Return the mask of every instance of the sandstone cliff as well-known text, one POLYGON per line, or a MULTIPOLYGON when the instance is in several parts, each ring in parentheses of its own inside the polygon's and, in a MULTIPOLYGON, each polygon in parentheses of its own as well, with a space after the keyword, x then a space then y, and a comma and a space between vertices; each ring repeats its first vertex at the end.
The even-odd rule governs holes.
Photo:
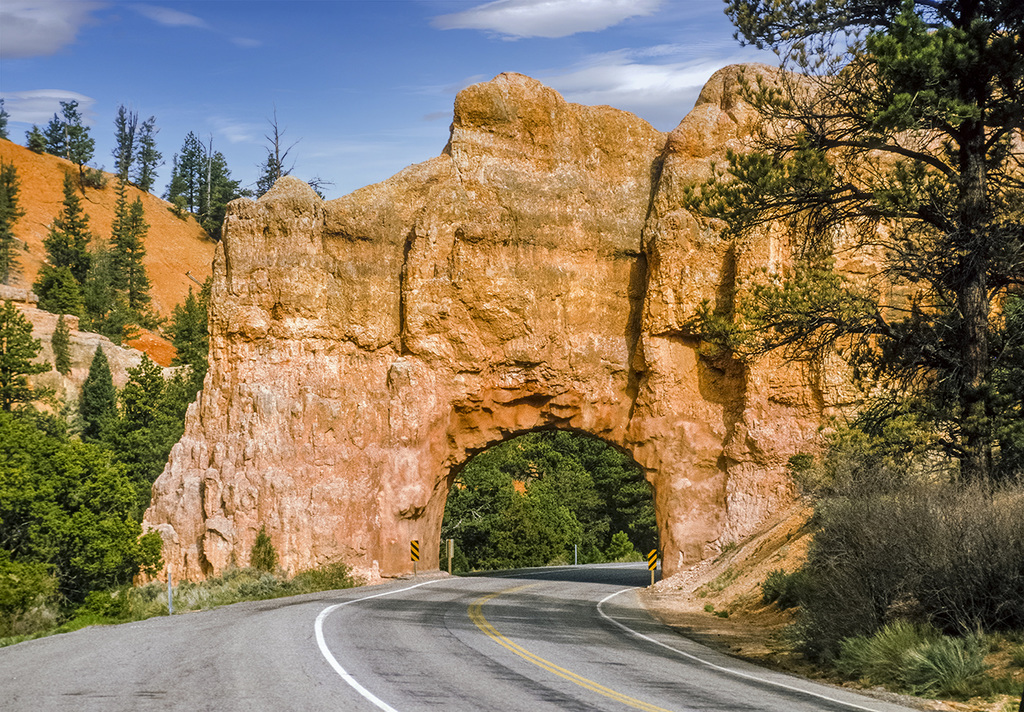
POLYGON ((185 434, 156 484, 145 522, 161 531, 175 576, 195 579, 243 563, 259 528, 265 525, 290 572, 342 558, 367 577, 409 572, 408 541, 421 540, 422 568, 435 567, 443 506, 452 478, 471 455, 508 437, 538 427, 572 428, 598 436, 633 453, 653 486, 666 575, 746 534, 793 495, 784 471, 788 455, 809 446, 827 402, 820 375, 765 362, 751 366, 702 360, 683 322, 703 297, 728 296, 735 276, 788 259, 784 236, 743 244, 728 243, 684 209, 680 191, 729 146, 741 147, 753 128, 754 113, 738 98, 735 67, 713 76, 693 111, 667 136, 622 110, 574 105, 532 79, 511 73, 465 89, 456 100, 450 141, 440 156, 335 201, 323 202, 302 182, 285 177, 261 200, 232 203, 215 260, 211 322, 211 368, 199 399, 189 410, 185 434))

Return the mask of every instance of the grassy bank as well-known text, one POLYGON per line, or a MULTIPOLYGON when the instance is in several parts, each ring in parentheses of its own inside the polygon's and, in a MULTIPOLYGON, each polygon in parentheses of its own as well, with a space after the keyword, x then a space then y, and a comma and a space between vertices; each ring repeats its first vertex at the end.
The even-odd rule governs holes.
MULTIPOLYGON (((253 569, 229 569, 220 576, 197 582, 183 582, 173 588, 173 606, 175 614, 209 609, 244 601, 264 600, 330 590, 350 588, 362 584, 351 576, 349 568, 340 562, 319 568, 308 570, 289 578, 282 573, 270 573, 253 569)), ((109 625, 168 615, 166 583, 154 582, 140 587, 128 587, 90 593, 82 605, 68 613, 47 609, 31 610, 22 620, 9 622, 8 629, 25 631, 0 638, 0 647, 54 634, 69 632, 93 625, 109 625)))

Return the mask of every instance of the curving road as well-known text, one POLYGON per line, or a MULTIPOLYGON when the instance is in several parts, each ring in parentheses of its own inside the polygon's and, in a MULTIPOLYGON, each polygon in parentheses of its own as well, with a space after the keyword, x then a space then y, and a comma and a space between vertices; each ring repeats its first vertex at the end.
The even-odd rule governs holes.
POLYGON ((420 710, 468 711, 617 710, 832 712, 891 712, 910 709, 756 667, 705 648, 658 624, 639 607, 632 588, 646 584, 648 573, 642 564, 522 570, 487 576, 406 580, 373 587, 232 606, 212 611, 79 631, 0 649, 0 710, 332 710, 413 712, 420 710))

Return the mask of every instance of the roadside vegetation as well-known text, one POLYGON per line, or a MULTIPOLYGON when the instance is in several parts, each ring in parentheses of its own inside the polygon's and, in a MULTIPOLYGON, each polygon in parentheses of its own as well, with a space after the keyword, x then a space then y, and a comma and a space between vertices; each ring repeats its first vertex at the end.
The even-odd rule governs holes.
MULTIPOLYGON (((174 586, 172 596, 174 614, 211 609, 240 602, 264 600, 355 587, 361 583, 350 575, 348 567, 340 562, 301 572, 290 578, 279 570, 270 572, 252 568, 229 568, 222 575, 194 583, 186 582, 174 586)), ((141 586, 127 586, 90 592, 83 604, 58 625, 53 624, 33 629, 24 627, 25 619, 0 631, 0 647, 54 634, 69 632, 93 625, 110 625, 169 615, 166 583, 157 581, 141 586)), ((59 621, 58 612, 38 608, 33 615, 59 621)))
POLYGON ((740 280, 723 303, 705 302, 689 323, 708 361, 768 358, 806 364, 810 372, 845 368, 854 385, 840 417, 825 430, 822 450, 793 457, 790 471, 814 508, 807 561, 798 571, 770 573, 762 588, 765 602, 797 611, 790 639, 807 660, 843 678, 926 696, 1020 695, 1024 675, 1019 668, 1024 630, 1024 392, 1024 158, 1020 133, 1024 107, 1024 10, 1017 0, 906 0, 902 2, 730 0, 726 8, 741 41, 776 51, 786 71, 741 77, 746 99, 764 119, 749 152, 729 152, 712 177, 689 188, 690 207, 722 226, 727 238, 758 242, 778 228, 793 236, 793 262, 740 280), (873 276, 852 276, 841 264, 873 264, 873 276), (997 657, 1006 673, 989 673, 997 657))
POLYGON ((441 565, 446 563, 445 539, 455 539, 453 572, 562 564, 615 561, 638 561, 658 543, 651 490, 638 465, 627 456, 597 438, 568 431, 547 430, 530 432, 495 446, 471 459, 456 477, 448 497, 442 528, 441 565))

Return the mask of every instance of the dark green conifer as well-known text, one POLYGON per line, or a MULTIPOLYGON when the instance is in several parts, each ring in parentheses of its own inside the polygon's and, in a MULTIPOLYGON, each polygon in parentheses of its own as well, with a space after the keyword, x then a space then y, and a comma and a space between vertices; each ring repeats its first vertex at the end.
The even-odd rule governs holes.
POLYGON ((87 378, 83 384, 79 401, 79 411, 83 424, 82 435, 84 439, 99 440, 116 417, 117 392, 114 386, 108 359, 100 346, 97 346, 87 378))
POLYGON ((65 376, 69 374, 71 370, 70 345, 70 332, 63 314, 58 317, 57 325, 51 338, 51 343, 54 355, 54 365, 57 371, 65 376))
POLYGON ((44 372, 50 367, 46 363, 33 363, 41 348, 40 340, 32 338, 32 326, 19 309, 10 301, 5 301, 0 309, 0 407, 5 411, 12 411, 17 404, 32 401, 32 389, 28 381, 28 376, 44 372))
POLYGON ((0 162, 0 284, 10 284, 20 272, 20 267, 18 256, 20 249, 20 242, 15 238, 13 230, 15 223, 25 214, 19 207, 18 195, 20 188, 16 167, 12 163, 0 162))
POLYGON ((56 217, 43 244, 47 251, 47 262, 54 267, 68 267, 80 285, 84 283, 90 266, 89 244, 92 239, 92 234, 89 229, 89 216, 82 210, 81 199, 76 188, 74 178, 69 174, 65 174, 63 185, 63 205, 61 214, 56 217))
POLYGON ((55 267, 48 264, 43 264, 38 273, 36 281, 33 286, 33 290, 38 297, 38 308, 56 314, 69 314, 82 317, 84 309, 82 290, 78 282, 73 275, 70 268, 65 266, 55 267))

